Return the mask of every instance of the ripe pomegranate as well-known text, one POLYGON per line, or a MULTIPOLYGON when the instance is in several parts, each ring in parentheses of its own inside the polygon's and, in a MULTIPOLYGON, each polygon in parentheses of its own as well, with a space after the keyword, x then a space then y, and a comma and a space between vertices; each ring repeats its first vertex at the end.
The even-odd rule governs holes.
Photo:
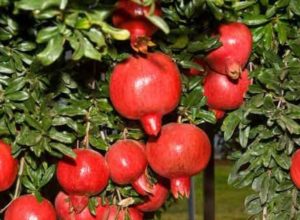
POLYGON ((4 191, 11 187, 15 180, 18 172, 18 162, 11 154, 11 146, 1 141, 0 142, 0 192, 4 191))
POLYGON ((248 71, 245 69, 238 80, 230 80, 227 76, 211 71, 209 72, 204 81, 204 94, 207 99, 207 104, 210 108, 222 110, 230 110, 235 109, 241 106, 243 102, 245 93, 247 92, 250 81, 248 77, 248 71))
POLYGON ((204 70, 200 71, 194 68, 189 69, 186 73, 188 76, 205 75, 207 72, 207 67, 208 69, 206 62, 205 63, 204 59, 200 58, 196 58, 195 60, 194 58, 194 62, 201 66, 203 69, 204 70))
POLYGON ((151 190, 152 187, 145 176, 145 172, 148 162, 145 153, 145 147, 142 143, 132 140, 125 139, 127 140, 120 140, 115 143, 111 146, 107 152, 105 157, 110 171, 110 176, 112 181, 120 185, 132 184, 132 186, 137 189, 135 190, 139 193, 143 195, 147 195, 151 190))
POLYGON ((291 160, 290 173, 291 178, 296 187, 300 189, 300 150, 298 149, 293 155, 291 160))
POLYGON ((161 127, 161 122, 162 116, 174 110, 179 102, 181 93, 181 85, 180 74, 176 65, 171 59, 170 57, 162 53, 156 52, 154 53, 149 53, 144 56, 132 56, 123 62, 116 65, 113 71, 110 82, 110 98, 115 109, 123 116, 130 119, 139 119, 141 122, 147 134, 156 136, 159 132, 161 127))
POLYGON ((71 195, 84 195, 88 196, 97 194, 101 192, 105 188, 108 183, 109 177, 109 172, 108 167, 104 158, 101 154, 93 150, 89 149, 75 149, 76 159, 74 159, 65 156, 63 159, 58 162, 56 176, 57 174, 57 180, 64 190, 66 192, 71 195))
MULTIPOLYGON (((145 16, 149 13, 150 7, 148 6, 143 6, 136 3, 130 0, 119 0, 116 9, 113 14, 112 21, 115 26, 123 29, 127 29, 131 35, 130 39, 131 43, 131 47, 136 51, 147 52, 148 45, 151 45, 150 40, 151 36, 157 31, 157 27, 148 20, 145 16)), ((159 6, 160 5, 156 4, 154 15, 159 16, 161 15, 161 11, 159 6)))
POLYGON ((168 180, 161 177, 157 179, 159 180, 158 181, 153 187, 152 194, 146 197, 144 202, 136 206, 137 209, 143 212, 150 212, 158 210, 165 202, 166 201, 168 197, 169 188, 169 182, 168 180))
POLYGON ((222 46, 214 50, 207 55, 205 60, 211 69, 219 73, 224 74, 229 76, 233 79, 238 79, 247 62, 251 53, 252 47, 252 36, 251 32, 247 26, 241 23, 235 22, 230 23, 222 24, 217 28, 217 34, 221 35, 219 40, 222 44, 222 46))
POLYGON ((128 220, 126 219, 135 220, 143 220, 143 213, 138 210, 135 208, 124 208, 114 205, 104 206, 99 205, 96 210, 96 219, 99 220, 128 220))
POLYGON ((8 208, 5 213, 4 220, 31 220, 35 219, 40 220, 56 220, 56 215, 55 210, 51 203, 47 200, 43 198, 42 202, 38 201, 35 196, 28 194, 29 195, 25 195, 21 196, 13 201, 8 208))
POLYGON ((161 134, 157 139, 151 138, 146 145, 146 153, 148 161, 152 169, 158 174, 171 180, 171 191, 174 197, 184 196, 189 197, 190 189, 190 177, 202 171, 206 166, 209 160, 211 153, 211 147, 209 139, 204 131, 194 125, 188 124, 171 123, 162 127, 161 134))
POLYGON ((92 216, 87 206, 81 212, 77 213, 74 210, 71 203, 70 198, 68 195, 62 192, 59 192, 55 199, 55 208, 57 216, 59 220, 94 220, 97 218, 93 216, 92 216))

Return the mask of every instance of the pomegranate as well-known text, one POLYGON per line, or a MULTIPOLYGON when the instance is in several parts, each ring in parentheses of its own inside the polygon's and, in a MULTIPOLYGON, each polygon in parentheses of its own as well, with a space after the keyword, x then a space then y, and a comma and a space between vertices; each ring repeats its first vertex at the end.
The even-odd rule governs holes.
MULTIPOLYGON (((130 0, 119 0, 116 10, 114 11, 112 21, 115 26, 123 29, 127 29, 130 32, 131 36, 130 38, 131 46, 134 50, 143 52, 147 52, 147 47, 151 44, 150 39, 153 34, 157 31, 157 27, 153 24, 147 19, 146 19, 145 15, 148 15, 150 8, 149 6, 143 6, 136 3, 130 0)), ((154 15, 159 16, 161 15, 161 11, 159 6, 160 5, 156 4, 154 15)))
POLYGON ((66 192, 71 195, 84 195, 88 196, 97 194, 101 192, 105 188, 108 183, 109 177, 109 172, 108 167, 104 158, 101 154, 93 150, 89 149, 75 149, 76 159, 74 159, 65 156, 63 159, 58 162, 56 175, 59 183, 66 192))
POLYGON ((181 93, 181 83, 180 74, 176 65, 168 56, 162 53, 157 52, 153 53, 149 53, 144 56, 132 56, 123 62, 116 65, 113 71, 110 82, 110 98, 115 109, 123 116, 130 119, 139 119, 141 122, 147 134, 156 136, 159 132, 161 127, 161 122, 162 116, 174 110, 179 102, 181 93))
POLYGON ((106 206, 104 207, 100 205, 100 206, 97 207, 96 212, 96 219, 99 220, 128 220, 126 219, 135 220, 143 220, 143 213, 138 210, 135 208, 124 208, 114 205, 106 206))
POLYGON ((168 197, 169 187, 169 181, 166 179, 160 177, 159 179, 158 177, 158 181, 153 187, 152 194, 146 197, 144 202, 136 206, 137 209, 143 212, 150 212, 158 210, 163 204, 164 204, 168 197))
POLYGON ((248 71, 245 69, 238 80, 230 80, 227 76, 211 71, 209 72, 204 81, 204 94, 207 99, 207 105, 211 108, 221 110, 230 110, 235 109, 241 106, 243 102, 245 93, 247 92, 250 81, 248 77, 248 71))
POLYGON ((222 46, 214 50, 207 55, 205 60, 211 69, 219 73, 224 74, 229 76, 233 79, 238 79, 247 62, 251 53, 252 47, 252 36, 251 32, 247 26, 241 23, 235 22, 230 23, 222 24, 217 28, 217 34, 221 35, 219 40, 222 44, 222 46))
POLYGON ((58 219, 61 220, 94 220, 97 218, 93 216, 92 216, 87 206, 81 212, 77 213, 75 213, 75 212, 70 201, 70 197, 64 193, 63 192, 59 192, 55 200, 55 207, 58 219))
POLYGON ((34 195, 28 194, 29 195, 25 195, 21 196, 13 201, 8 208, 5 213, 4 220, 30 220, 34 219, 43 220, 56 220, 56 215, 55 210, 51 203, 47 200, 43 198, 42 202, 40 202, 36 199, 34 195))
POLYGON ((174 197, 184 196, 189 197, 190 189, 190 177, 202 171, 206 166, 209 160, 211 153, 211 147, 209 139, 204 131, 194 125, 188 124, 171 123, 162 127, 160 136, 156 139, 150 138, 146 146, 146 153, 148 161, 152 169, 158 174, 171 180, 171 191, 174 197))
POLYGON ((3 191, 4 191, 11 187, 15 180, 18 172, 18 162, 11 154, 11 146, 1 141, 0 142, 0 192, 3 191))
POLYGON ((105 157, 110 171, 110 176, 112 181, 120 185, 132 184, 136 191, 142 195, 146 195, 150 192, 152 187, 145 176, 145 172, 148 162, 145 153, 145 147, 143 144, 133 140, 120 140, 115 143, 111 146, 107 152, 105 157))
POLYGON ((194 68, 189 69, 186 73, 188 76, 205 75, 207 71, 207 67, 208 68, 206 63, 203 59, 199 58, 195 58, 197 59, 194 59, 194 62, 201 66, 203 69, 204 70, 200 71, 194 68))
POLYGON ((298 149, 293 155, 291 160, 290 173, 291 179, 295 185, 296 187, 300 189, 300 150, 298 149))

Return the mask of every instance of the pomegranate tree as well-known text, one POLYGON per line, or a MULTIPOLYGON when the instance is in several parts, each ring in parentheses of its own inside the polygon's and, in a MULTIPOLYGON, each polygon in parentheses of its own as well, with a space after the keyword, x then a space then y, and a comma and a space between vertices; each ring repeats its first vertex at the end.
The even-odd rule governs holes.
POLYGON ((51 203, 46 199, 42 198, 42 201, 38 201, 36 197, 34 195, 28 194, 29 195, 24 195, 19 197, 12 202, 9 206, 5 213, 4 218, 4 220, 29 220, 33 219, 44 220, 56 220, 56 215, 55 210, 51 203))
POLYGON ((190 192, 190 177, 202 171, 206 166, 209 160, 211 153, 211 147, 210 142, 205 132, 199 128, 191 124, 169 123, 171 124, 164 125, 158 138, 150 138, 146 146, 146 152, 149 163, 152 169, 160 175, 170 179, 171 183, 171 191, 174 197, 184 196, 188 197, 190 192))
POLYGON ((145 147, 142 143, 132 140, 124 139, 126 140, 120 140, 115 143, 111 146, 107 152, 105 157, 108 165, 109 166, 110 176, 113 182, 120 185, 132 184, 136 191, 142 195, 146 195, 150 192, 152 187, 145 175, 146 169, 148 164, 145 152, 145 147))
POLYGON ((14 158, 13 157, 11 153, 11 146, 1 141, 0 142, 0 192, 3 191, 7 190, 15 181, 18 171, 18 161, 14 158))
POLYGON ((230 110, 235 109, 241 106, 244 100, 245 93, 246 93, 250 84, 250 80, 248 77, 248 72, 245 68, 239 79, 235 80, 230 79, 226 76, 215 72, 214 71, 210 71, 204 80, 204 94, 207 99, 207 104, 210 108, 214 109, 223 110, 230 110))
POLYGON ((219 48, 215 49, 206 56, 205 60, 211 69, 219 73, 227 75, 233 79, 238 79, 248 60, 250 56, 252 49, 252 36, 251 32, 247 26, 242 23, 237 22, 233 22, 219 25, 215 34, 220 35, 220 39, 219 39, 222 44, 219 48))
POLYGON ((147 134, 155 136, 160 132, 162 116, 170 112, 175 109, 179 102, 181 93, 181 83, 179 71, 176 65, 171 58, 164 54, 159 52, 155 52, 142 56, 132 56, 121 63, 117 64, 114 69, 111 78, 109 86, 110 98, 115 109, 123 116, 130 119, 136 119, 140 120, 147 134))

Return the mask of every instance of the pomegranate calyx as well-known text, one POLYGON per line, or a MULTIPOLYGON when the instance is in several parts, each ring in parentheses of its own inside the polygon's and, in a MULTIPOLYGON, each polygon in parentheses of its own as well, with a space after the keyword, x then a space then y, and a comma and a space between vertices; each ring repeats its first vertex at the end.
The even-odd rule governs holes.
POLYGON ((139 52, 145 54, 149 53, 148 52, 148 48, 157 45, 152 41, 151 41, 150 37, 146 36, 133 36, 135 37, 131 37, 131 47, 132 47, 134 51, 139 52))
POLYGON ((236 80, 239 79, 242 72, 241 66, 238 63, 234 62, 228 62, 226 65, 226 70, 227 74, 232 80, 236 80))
POLYGON ((180 197, 181 198, 185 198, 183 197, 189 198, 190 192, 190 177, 181 177, 177 178, 172 178, 170 182, 171 182, 171 191, 174 198, 177 199, 180 197))
POLYGON ((132 183, 133 188, 137 191, 136 192, 140 194, 141 195, 146 196, 153 193, 153 185, 150 181, 145 171, 139 178, 132 183))
POLYGON ((157 136, 160 131, 161 127, 161 115, 157 114, 148 114, 141 117, 141 122, 144 128, 145 132, 149 135, 153 136, 157 136))
POLYGON ((88 196, 75 195, 71 195, 69 196, 71 204, 71 205, 75 213, 80 213, 86 208, 88 204, 89 198, 88 196))

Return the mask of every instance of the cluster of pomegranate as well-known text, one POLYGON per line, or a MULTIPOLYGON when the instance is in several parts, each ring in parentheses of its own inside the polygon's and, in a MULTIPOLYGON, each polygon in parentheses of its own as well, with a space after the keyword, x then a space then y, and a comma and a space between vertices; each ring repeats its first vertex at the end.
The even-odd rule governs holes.
MULTIPOLYGON (((113 22, 115 26, 129 30, 131 34, 131 47, 140 53, 134 54, 114 67, 109 84, 110 99, 116 111, 122 116, 131 120, 139 120, 145 132, 149 137, 146 143, 139 141, 127 139, 119 140, 111 145, 104 156, 98 152, 91 149, 73 149, 77 158, 63 157, 57 164, 56 178, 61 188, 55 199, 55 208, 46 198, 39 201, 31 194, 23 195, 12 201, 5 213, 5 220, 29 219, 50 220, 57 218, 63 220, 90 220, 131 219, 136 220, 143 219, 144 213, 156 211, 164 204, 168 197, 170 191, 175 198, 188 197, 190 192, 190 177, 202 171, 209 161, 211 154, 211 145, 209 139, 203 130, 193 125, 174 122, 162 125, 162 118, 176 109, 181 97, 181 77, 177 66, 168 55, 158 52, 147 52, 147 46, 152 35, 156 30, 155 26, 146 19, 151 10, 150 7, 142 6, 129 0, 119 0, 113 15, 113 22), (99 194, 106 189, 110 181, 117 187, 130 185, 143 200, 140 203, 121 197, 117 189, 113 198, 100 198, 99 194), (96 208, 95 213, 91 213, 88 205, 91 197, 96 198, 96 208)), ((205 67, 204 94, 207 98, 207 104, 215 113, 218 118, 223 117, 224 111, 237 108, 242 104, 244 96, 250 83, 245 67, 251 51, 252 41, 251 33, 247 27, 240 23, 221 24, 218 29, 222 46, 211 52, 202 60, 196 61, 205 67)), ((2 175, 0 179, 0 191, 7 190, 15 181, 18 169, 18 163, 11 155, 10 146, 0 142, 0 168, 2 175)), ((156 5, 155 10, 150 13, 160 15, 159 5, 156 5)), ((200 74, 195 70, 190 70, 191 75, 200 74)))
POLYGON ((251 31, 243 23, 233 22, 219 25, 215 34, 220 36, 219 40, 223 45, 212 51, 205 57, 201 59, 195 59, 196 63, 203 67, 204 71, 198 71, 194 69, 189 70, 187 74, 190 75, 205 75, 204 84, 204 94, 207 99, 207 105, 215 114, 216 118, 219 119, 223 117, 226 110, 234 110, 242 105, 245 93, 247 92, 250 81, 248 77, 248 71, 245 67, 248 61, 252 48, 252 38, 251 31))

